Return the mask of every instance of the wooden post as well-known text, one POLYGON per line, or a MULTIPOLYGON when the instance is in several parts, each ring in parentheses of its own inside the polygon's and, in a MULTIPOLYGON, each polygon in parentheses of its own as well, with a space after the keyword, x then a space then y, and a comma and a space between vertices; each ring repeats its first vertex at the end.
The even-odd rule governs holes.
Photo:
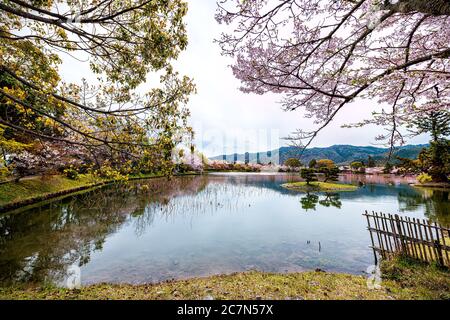
POLYGON ((429 240, 426 221, 423 218, 423 227, 426 240, 426 246, 428 250, 430 257, 430 262, 432 262, 433 261, 435 257, 434 256, 433 251, 430 245, 430 240, 429 240))
POLYGON ((398 215, 396 214, 394 215, 397 229, 397 233, 401 244, 401 251, 403 254, 407 254, 406 247, 403 236, 400 219, 398 215))
POLYGON ((438 263, 440 266, 444 266, 444 262, 442 252, 442 246, 439 240, 435 240, 434 243, 437 253, 437 258, 438 263))
POLYGON ((411 241, 411 236, 409 232, 407 219, 403 217, 400 217, 402 228, 403 226, 403 235, 405 240, 406 246, 406 253, 411 257, 415 257, 411 241))
POLYGON ((423 243, 425 242, 422 231, 422 227, 419 219, 417 219, 417 224, 420 237, 421 242, 420 243, 421 251, 423 251, 424 257, 426 262, 428 262, 427 251, 426 245, 423 243))
POLYGON ((389 233, 388 234, 389 244, 391 247, 391 251, 394 253, 396 250, 394 238, 392 228, 391 221, 387 215, 383 213, 383 217, 386 225, 386 231, 389 231, 389 227, 391 228, 389 233), (394 242, 394 244, 391 243, 394 242))
POLYGON ((394 218, 390 213, 389 215, 389 219, 391 226, 391 227, 393 234, 393 238, 396 250, 396 251, 400 251, 401 249, 401 247, 397 234, 394 222, 394 218))
POLYGON ((414 236, 411 224, 410 218, 408 217, 405 218, 408 230, 408 233, 410 237, 410 243, 412 247, 412 251, 413 255, 416 259, 419 259, 419 256, 417 251, 416 250, 416 239, 414 236))
POLYGON ((368 227, 369 232, 371 240, 373 252, 374 253, 375 265, 378 265, 378 261, 376 253, 375 245, 371 228, 369 216, 367 211, 366 209, 366 214, 365 214, 367 219, 368 227))
POLYGON ((438 254, 437 249, 435 241, 433 234, 433 232, 430 221, 428 219, 428 228, 430 236, 431 245, 433 248, 434 253, 436 261, 438 258, 439 252, 438 254))
MULTIPOLYGON (((441 227, 439 227, 442 238, 442 243, 445 248, 444 249, 446 256, 448 267, 450 267, 450 261, 448 253, 447 246, 445 238, 443 231, 443 228, 441 227)), ((435 226, 438 227, 438 226, 435 222, 435 226)))
POLYGON ((386 246, 386 251, 389 252, 393 252, 392 247, 390 242, 390 238, 387 234, 388 230, 387 225, 384 220, 383 214, 384 213, 380 212, 380 223, 383 230, 383 235, 385 240, 386 246))
POLYGON ((415 218, 413 218, 412 223, 413 221, 413 226, 414 236, 416 240, 415 244, 419 243, 418 244, 416 247, 419 253, 420 258, 421 260, 425 260, 423 254, 421 245, 422 245, 420 241, 421 241, 420 237, 419 236, 417 228, 417 224, 415 218))
POLYGON ((384 247, 383 238, 382 229, 380 226, 380 225, 378 217, 378 213, 374 212, 373 211, 375 224, 377 231, 377 235, 380 247, 382 257, 385 258, 386 251, 384 247))

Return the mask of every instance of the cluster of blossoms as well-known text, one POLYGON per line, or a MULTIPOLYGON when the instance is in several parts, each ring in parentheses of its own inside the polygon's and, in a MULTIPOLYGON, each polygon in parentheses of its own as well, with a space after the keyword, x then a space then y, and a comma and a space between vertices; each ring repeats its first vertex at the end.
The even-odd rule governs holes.
POLYGON ((196 171, 200 171, 203 170, 204 166, 204 160, 203 156, 197 153, 187 153, 183 158, 182 162, 187 165, 191 166, 192 169, 196 171))
POLYGON ((362 102, 367 99, 379 102, 378 107, 371 118, 347 126, 359 126, 374 124, 386 127, 388 132, 377 137, 381 140, 385 140, 391 144, 403 143, 404 133, 399 129, 413 119, 430 110, 450 110, 450 4, 443 0, 418 1, 414 0, 360 0, 354 1, 344 0, 330 1, 308 0, 266 1, 239 1, 225 0, 220 3, 216 19, 221 23, 231 24, 234 28, 234 33, 224 35, 219 41, 224 54, 234 57, 233 73, 242 83, 242 91, 260 94, 271 92, 283 95, 282 108, 287 111, 302 109, 306 117, 314 119, 317 129, 309 132, 299 130, 291 137, 306 147, 319 132, 335 119, 336 115, 346 106, 358 99, 362 102))
POLYGON ((231 163, 224 161, 220 161, 216 160, 214 161, 210 161, 208 164, 208 168, 209 170, 218 171, 236 171, 253 172, 257 172, 261 171, 262 165, 254 163, 240 163, 242 162, 231 163))

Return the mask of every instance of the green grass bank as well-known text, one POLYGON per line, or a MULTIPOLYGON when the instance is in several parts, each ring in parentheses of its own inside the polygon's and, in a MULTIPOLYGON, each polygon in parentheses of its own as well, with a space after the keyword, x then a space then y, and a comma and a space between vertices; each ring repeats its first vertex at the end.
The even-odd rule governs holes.
MULTIPOLYGON (((73 194, 82 191, 86 191, 96 187, 99 187, 116 182, 113 180, 103 179, 89 175, 81 175, 76 179, 70 179, 61 175, 46 176, 26 177, 17 182, 13 181, 0 184, 0 213, 37 203, 43 201, 73 194)), ((147 174, 145 175, 138 175, 130 176, 129 180, 160 178, 164 176, 157 174, 147 174)), ((196 173, 186 173, 180 175, 193 175, 196 173)))
POLYGON ((157 284, 139 285, 128 285, 98 284, 72 290, 50 287, 41 287, 35 286, 0 288, 0 299, 79 299, 83 300, 130 299, 136 300, 181 299, 197 300, 202 299, 242 299, 246 300, 271 299, 340 300, 365 300, 450 299, 450 271, 402 259, 383 263, 382 269, 383 277, 380 289, 368 289, 366 277, 361 275, 338 274, 318 271, 284 274, 265 273, 253 271, 249 272, 165 282, 157 284))

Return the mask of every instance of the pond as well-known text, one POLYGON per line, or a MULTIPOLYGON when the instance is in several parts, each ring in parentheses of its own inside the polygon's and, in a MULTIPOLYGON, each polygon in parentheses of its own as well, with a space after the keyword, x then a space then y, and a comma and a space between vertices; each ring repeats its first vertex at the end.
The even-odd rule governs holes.
POLYGON ((209 174, 211 175, 177 177, 170 180, 164 179, 141 180, 124 185, 111 186, 25 210, 0 216, 0 285, 4 286, 16 283, 54 283, 63 286, 69 270, 79 266, 82 285, 102 282, 121 283, 149 283, 165 280, 253 270, 272 272, 294 272, 319 268, 328 271, 362 274, 374 261, 365 219, 362 215, 365 210, 404 214, 413 217, 434 219, 445 225, 449 224, 449 192, 414 189, 403 179, 356 176, 342 176, 340 180, 353 183, 363 179, 365 185, 354 192, 319 194, 303 194, 281 188, 282 183, 299 180, 298 175, 284 174, 209 174))

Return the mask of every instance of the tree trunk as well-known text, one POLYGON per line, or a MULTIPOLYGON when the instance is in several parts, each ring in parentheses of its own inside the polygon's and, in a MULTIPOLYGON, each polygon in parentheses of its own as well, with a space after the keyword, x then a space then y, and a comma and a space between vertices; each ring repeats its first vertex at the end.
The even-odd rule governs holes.
POLYGON ((385 0, 384 4, 382 9, 387 10, 391 10, 395 12, 403 13, 418 12, 435 16, 444 15, 450 15, 450 0, 399 0, 396 4, 392 4, 390 0, 385 0))

